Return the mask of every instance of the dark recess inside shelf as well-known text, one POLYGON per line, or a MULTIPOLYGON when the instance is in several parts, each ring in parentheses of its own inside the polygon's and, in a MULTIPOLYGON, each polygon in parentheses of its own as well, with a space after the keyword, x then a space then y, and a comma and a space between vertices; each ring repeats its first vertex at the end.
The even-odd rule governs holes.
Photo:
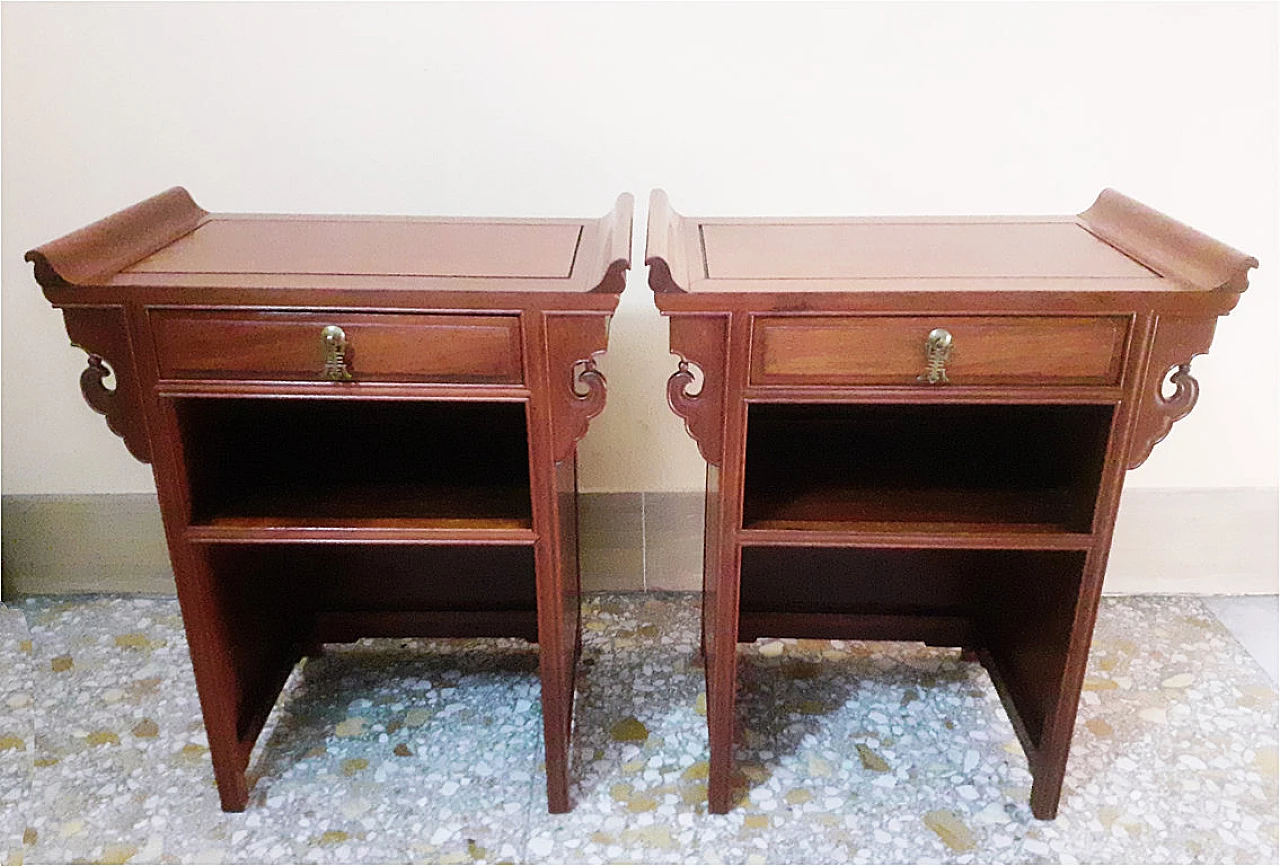
POLYGON ((743 528, 813 530, 904 529, 926 531, 931 528, 1026 529, 1054 532, 1089 532, 1112 416, 1110 405, 824 404, 754 404, 749 407, 743 528))
POLYGON ((763 637, 833 637, 861 639, 922 641, 937 645, 971 645, 988 651, 994 675, 1020 695, 1020 720, 1036 742, 1055 699, 1076 612, 1086 552, 1078 551, 785 547, 744 547, 739 600, 739 641, 763 637))
POLYGON ((445 527, 528 528, 532 522, 524 403, 515 402, 226 398, 182 398, 175 402, 191 489, 194 524, 219 524, 271 519, 302 524, 400 520, 445 527))
POLYGON ((222 574, 237 575, 270 589, 273 596, 294 606, 296 615, 326 611, 451 611, 536 610, 536 595, 533 554, 530 546, 466 545, 301 544, 272 545, 232 544, 214 546, 209 551, 222 574))

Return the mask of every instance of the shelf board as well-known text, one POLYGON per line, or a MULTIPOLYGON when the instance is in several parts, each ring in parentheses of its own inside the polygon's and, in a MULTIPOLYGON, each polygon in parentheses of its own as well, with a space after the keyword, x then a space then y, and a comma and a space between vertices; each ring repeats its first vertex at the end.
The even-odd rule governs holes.
POLYGON ((355 521, 283 519, 271 518, 238 519, 226 518, 213 523, 189 525, 185 531, 186 540, 195 543, 280 543, 295 542, 392 543, 442 544, 457 543, 531 545, 536 541, 537 535, 528 526, 502 525, 505 521, 439 521, 388 519, 367 522, 355 521))
POLYGON ((766 492, 748 491, 745 498, 743 530, 756 531, 823 532, 853 532, 875 534, 932 534, 953 535, 988 534, 1078 534, 1078 521, 1072 519, 1077 510, 1068 490, 1039 490, 902 489, 879 487, 858 487, 830 485, 809 487, 801 491, 776 489, 766 492))
POLYGON ((737 642, 748 643, 763 637, 776 638, 792 637, 826 639, 920 641, 932 646, 969 646, 975 642, 976 629, 968 617, 944 613, 915 613, 887 612, 875 613, 781 612, 740 609, 737 642))
POLYGON ((537 609, 512 610, 455 610, 433 611, 405 610, 345 611, 318 611, 314 631, 321 642, 342 643, 350 642, 366 637, 412 637, 435 638, 506 637, 522 638, 532 643, 538 643, 537 609))
POLYGON ((833 547, 1004 550, 1087 550, 1093 546, 1094 538, 1089 534, 1020 525, 912 523, 826 523, 811 525, 805 528, 745 529, 737 533, 739 543, 744 546, 769 547, 833 547))
POLYGON ((208 516, 196 520, 186 529, 187 540, 200 542, 265 541, 337 541, 474 542, 530 544, 536 539, 532 529, 529 489, 522 487, 486 487, 438 484, 388 484, 335 488, 317 484, 291 484, 253 491, 237 491, 208 516))

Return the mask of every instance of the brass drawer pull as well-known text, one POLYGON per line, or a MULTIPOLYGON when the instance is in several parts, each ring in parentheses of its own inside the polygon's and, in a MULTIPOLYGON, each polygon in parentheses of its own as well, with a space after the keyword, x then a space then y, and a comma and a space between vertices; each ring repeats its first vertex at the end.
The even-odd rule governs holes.
POLYGON ((929 333, 926 340, 926 368, 924 373, 917 377, 918 381, 930 384, 945 384, 949 382, 945 367, 952 351, 953 337, 947 330, 938 327, 929 333))
POLYGON ((346 335, 342 328, 335 325, 329 325, 322 329, 321 335, 325 353, 325 361, 323 375, 325 379, 335 381, 347 381, 353 378, 346 361, 348 346, 346 335))

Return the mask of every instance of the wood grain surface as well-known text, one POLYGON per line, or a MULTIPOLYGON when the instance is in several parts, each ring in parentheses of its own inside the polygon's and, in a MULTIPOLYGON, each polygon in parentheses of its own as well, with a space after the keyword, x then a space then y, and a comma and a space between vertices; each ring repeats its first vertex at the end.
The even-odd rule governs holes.
POLYGON ((867 218, 706 218, 681 216, 659 189, 651 195, 646 259, 656 305, 670 320, 672 350, 682 358, 667 393, 709 464, 705 531, 703 641, 707 664, 711 812, 724 813, 733 805, 737 641, 768 637, 917 640, 961 647, 961 658, 987 666, 1022 744, 1034 778, 1030 803, 1037 818, 1052 819, 1057 811, 1088 649, 1126 466, 1136 466, 1194 405, 1199 388, 1189 369, 1191 358, 1208 350, 1215 319, 1233 308, 1257 261, 1109 189, 1079 217, 867 218), (934 328, 949 332, 951 352, 931 356, 927 341, 934 328))
POLYGON ((610 213, 596 220, 479 219, 208 214, 177 188, 27 253, 48 300, 63 311, 69 333, 90 355, 81 385, 88 402, 154 472, 222 807, 237 812, 248 806, 247 758, 296 660, 328 641, 352 641, 364 636, 519 637, 539 643, 549 809, 567 812, 574 673, 580 646, 575 447, 605 403, 605 381, 594 367, 629 266, 633 198, 623 193, 610 213), (346 335, 339 381, 325 375, 331 358, 320 332, 332 324, 346 335))

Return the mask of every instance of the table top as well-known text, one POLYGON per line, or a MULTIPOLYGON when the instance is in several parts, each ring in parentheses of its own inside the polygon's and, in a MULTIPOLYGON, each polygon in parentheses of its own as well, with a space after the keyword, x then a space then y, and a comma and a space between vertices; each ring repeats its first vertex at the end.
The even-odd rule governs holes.
POLYGON ((650 282, 661 306, 691 307, 699 302, 664 295, 760 295, 1061 292, 1166 293, 1221 291, 1238 295, 1247 285, 1247 272, 1257 261, 1110 189, 1103 192, 1089 210, 1074 216, 1000 217, 772 218, 733 219, 682 216, 672 209, 664 192, 656 189, 651 196, 646 260, 650 266, 650 282))
POLYGON ((875 280, 1112 278, 1131 280, 1158 280, 1159 275, 1085 231, 1080 225, 1068 220, 1022 221, 961 220, 899 221, 847 220, 843 221, 733 222, 707 220, 699 223, 705 280, 716 282, 738 279, 832 281, 875 280))
POLYGON ((311 288, 337 290, 420 289, 477 293, 509 292, 618 293, 623 288, 629 256, 632 197, 623 193, 610 213, 601 219, 513 219, 361 216, 211 214, 198 207, 183 188, 175 188, 27 253, 42 285, 197 288, 311 288))
POLYGON ((179 277, 203 274, 268 275, 304 274, 330 277, 355 276, 395 276, 567 280, 572 277, 579 243, 587 227, 585 222, 458 221, 402 218, 283 217, 267 216, 210 216, 190 233, 120 272, 124 275, 164 273, 179 277))

